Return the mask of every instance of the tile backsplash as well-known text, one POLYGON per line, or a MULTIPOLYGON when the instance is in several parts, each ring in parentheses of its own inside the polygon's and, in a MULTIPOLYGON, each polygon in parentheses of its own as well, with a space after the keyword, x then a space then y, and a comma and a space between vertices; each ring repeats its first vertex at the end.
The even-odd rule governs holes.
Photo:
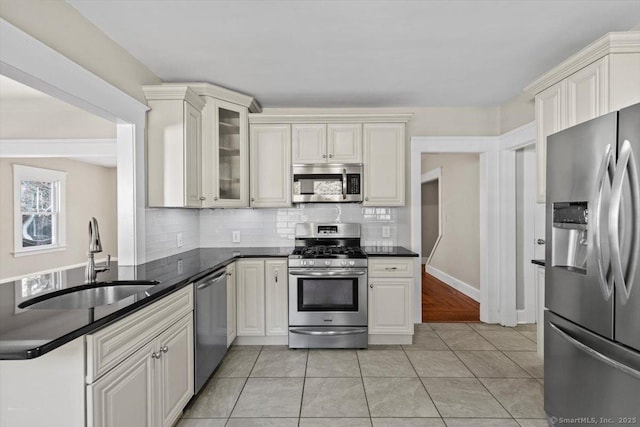
POLYGON ((146 261, 151 261, 200 247, 200 229, 199 210, 187 209, 147 208, 145 217, 146 261), (178 247, 177 243, 178 233, 182 233, 182 247, 178 247))
POLYGON ((299 222, 354 222, 362 224, 362 244, 368 246, 390 246, 397 245, 397 210, 393 208, 370 208, 355 204, 301 204, 290 208, 272 209, 209 209, 200 211, 200 247, 261 246, 271 247, 276 246, 293 246, 295 224, 299 222), (232 231, 240 232, 240 243, 232 243, 232 231), (383 237, 383 227, 389 227, 389 237, 383 237))

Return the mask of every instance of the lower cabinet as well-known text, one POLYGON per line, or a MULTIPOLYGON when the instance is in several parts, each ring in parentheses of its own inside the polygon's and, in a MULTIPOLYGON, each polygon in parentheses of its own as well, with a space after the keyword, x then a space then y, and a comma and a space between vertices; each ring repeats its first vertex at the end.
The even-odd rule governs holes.
MULTIPOLYGON (((87 426, 92 427, 170 427, 176 422, 194 392, 194 343, 192 289, 188 288, 166 298, 167 301, 175 300, 176 304, 168 304, 163 300, 155 304, 165 304, 164 308, 157 310, 152 306, 129 317, 145 317, 141 322, 150 320, 156 322, 178 314, 182 316, 157 335, 142 334, 136 337, 126 336, 125 348, 129 343, 138 343, 137 347, 113 368, 92 381, 89 375, 86 395, 87 403, 87 426), (190 306, 175 306, 184 300, 185 292, 191 293, 188 299, 190 306)), ((87 364, 93 363, 92 358, 99 358, 108 353, 109 347, 118 345, 118 332, 129 330, 137 323, 135 319, 127 318, 98 332, 87 341, 88 351, 87 364)))
POLYGON ((237 337, 288 336, 288 282, 287 259, 250 259, 236 261, 237 277, 237 337))
POLYGON ((370 335, 413 335, 413 328, 411 303, 413 284, 413 260, 409 258, 369 258, 369 267, 368 311, 369 317, 368 326, 370 335))

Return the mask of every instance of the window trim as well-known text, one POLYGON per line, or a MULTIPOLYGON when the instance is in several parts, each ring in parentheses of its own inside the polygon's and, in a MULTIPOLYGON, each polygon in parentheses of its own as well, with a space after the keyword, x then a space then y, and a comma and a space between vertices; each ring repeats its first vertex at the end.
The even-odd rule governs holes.
POLYGON ((66 182, 67 172, 35 167, 13 164, 13 179, 14 189, 13 193, 14 197, 13 201, 14 207, 14 257, 33 255, 66 250, 66 182), (56 234, 54 238, 55 243, 50 245, 37 246, 26 248, 22 247, 22 226, 21 191, 21 180, 57 182, 57 212, 55 226, 56 234))

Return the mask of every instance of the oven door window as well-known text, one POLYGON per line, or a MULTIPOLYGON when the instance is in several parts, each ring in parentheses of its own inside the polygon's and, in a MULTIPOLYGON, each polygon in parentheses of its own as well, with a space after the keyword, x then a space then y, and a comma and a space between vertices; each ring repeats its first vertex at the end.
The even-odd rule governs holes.
POLYGON ((353 312, 358 311, 358 278, 298 278, 298 311, 330 311, 353 312))

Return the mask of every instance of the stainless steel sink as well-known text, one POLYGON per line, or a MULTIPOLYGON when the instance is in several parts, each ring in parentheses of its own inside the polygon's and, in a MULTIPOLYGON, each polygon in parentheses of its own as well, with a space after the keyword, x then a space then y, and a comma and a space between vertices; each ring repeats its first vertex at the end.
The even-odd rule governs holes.
POLYGON ((33 298, 22 303, 18 307, 22 309, 58 310, 85 309, 112 304, 137 294, 142 298, 148 295, 147 291, 157 285, 159 282, 149 281, 115 281, 111 282, 101 282, 89 284, 54 292, 33 298))

